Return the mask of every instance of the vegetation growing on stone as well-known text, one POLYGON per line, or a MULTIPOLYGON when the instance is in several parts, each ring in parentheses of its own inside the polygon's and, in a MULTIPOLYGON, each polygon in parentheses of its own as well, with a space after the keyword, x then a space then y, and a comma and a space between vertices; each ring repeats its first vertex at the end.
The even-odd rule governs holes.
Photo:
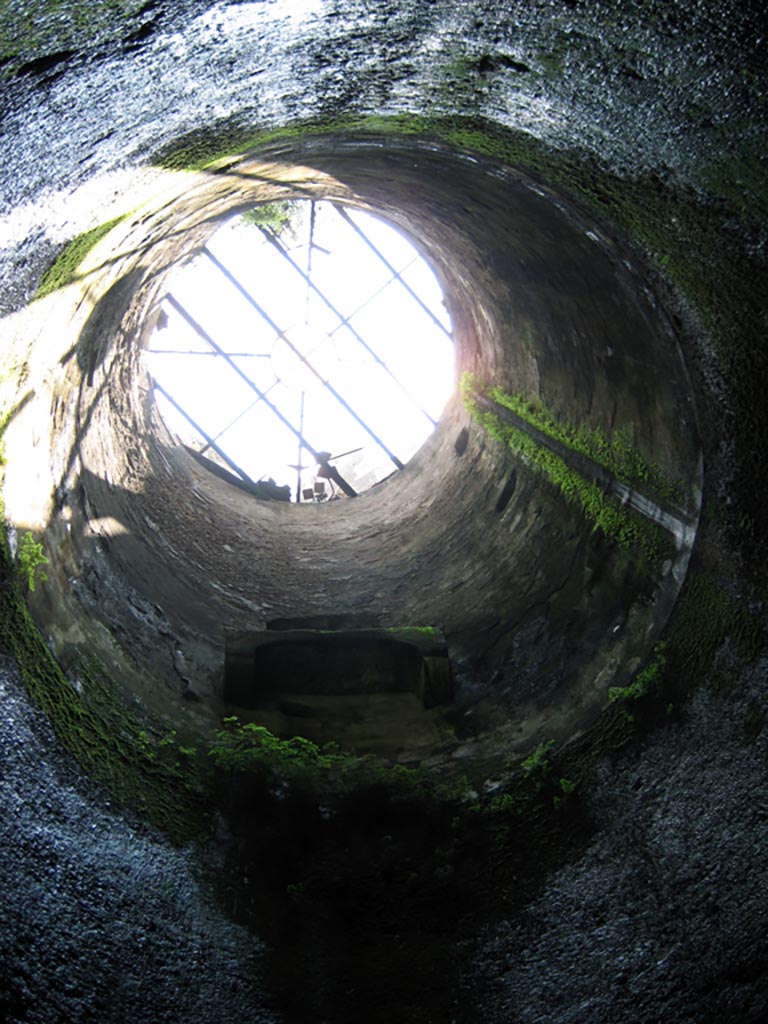
POLYGON ((670 672, 684 679, 688 686, 698 686, 705 680, 722 681, 728 689, 727 676, 735 675, 734 658, 746 664, 755 660, 765 647, 766 631, 764 623, 753 614, 746 599, 740 595, 730 595, 710 576, 700 571, 690 574, 682 591, 667 632, 667 656, 670 672), (730 670, 726 672, 717 668, 718 653, 728 648, 730 656, 730 670))
MULTIPOLYGON (((35 541, 33 534, 27 530, 22 539, 17 554, 17 570, 22 578, 26 583, 30 591, 35 591, 36 577, 38 569, 49 561, 40 542, 35 541)), ((42 581, 47 580, 47 575, 41 570, 38 578, 42 581)))
POLYGON ((576 154, 554 152, 525 133, 507 132, 482 121, 443 120, 433 127, 434 133, 458 148, 472 150, 506 164, 530 170, 544 182, 574 197, 636 243, 691 305, 713 342, 721 374, 739 415, 731 425, 736 443, 733 522, 751 523, 750 533, 736 538, 741 545, 758 538, 766 540, 760 509, 765 506, 768 452, 755 449, 754 438, 764 433, 763 400, 764 374, 754 372, 754 355, 761 342, 755 330, 763 320, 759 297, 768 291, 768 268, 763 260, 740 244, 734 233, 750 231, 761 202, 765 207, 765 176, 752 176, 748 187, 734 184, 733 173, 750 175, 750 169, 724 162, 701 172, 710 197, 703 197, 671 186, 661 187, 657 179, 622 178, 581 158, 576 154))
MULTIPOLYGON (((538 398, 532 399, 519 394, 509 394, 496 385, 488 390, 488 397, 515 413, 543 433, 604 467, 620 481, 633 488, 640 489, 646 494, 673 500, 681 500, 680 488, 664 474, 657 464, 647 461, 633 443, 628 429, 617 429, 608 436, 600 429, 583 424, 574 425, 557 418, 538 398)), ((464 385, 464 392, 478 384, 468 376, 464 385)))
POLYGON ((622 700, 627 701, 636 700, 647 695, 659 686, 667 661, 665 654, 667 643, 662 641, 655 645, 652 657, 644 668, 633 679, 626 687, 611 687, 608 694, 610 701, 622 700))
POLYGON ((558 784, 560 791, 553 796, 553 805, 556 810, 560 810, 569 799, 573 796, 576 791, 576 783, 565 777, 561 777, 558 784))
POLYGON ((34 297, 36 299, 43 298, 54 291, 75 281, 77 269, 83 261, 90 250, 118 224, 124 219, 125 215, 120 216, 81 234, 75 238, 67 245, 41 279, 34 297))
MULTIPOLYGON (((651 568, 657 568, 671 547, 658 526, 605 493, 600 487, 569 466, 562 457, 516 428, 503 421, 499 416, 479 406, 472 395, 482 392, 472 375, 465 374, 461 384, 465 407, 490 436, 524 458, 527 463, 557 488, 566 500, 579 506, 588 521, 623 548, 639 552, 651 568)), ((515 401, 515 410, 524 420, 530 415, 528 402, 506 396, 507 402, 515 401)), ((610 443, 605 442, 606 453, 615 451, 610 443)), ((568 438, 568 432, 560 428, 562 439, 568 438)), ((496 389, 494 398, 498 396, 504 393, 496 389)), ((623 451, 625 447, 621 443, 616 450, 623 451)), ((549 418, 544 417, 541 421, 547 423, 549 418)))
POLYGON ((430 626, 406 626, 404 627, 394 627, 388 630, 397 639, 403 642, 424 642, 433 641, 437 644, 441 644, 445 642, 444 634, 437 628, 430 626))
POLYGON ((247 128, 239 124, 224 122, 213 128, 196 130, 171 144, 156 156, 157 165, 173 170, 180 169, 186 170, 225 169, 227 163, 237 159, 246 152, 299 142, 304 138, 358 132, 371 135, 379 132, 398 135, 418 135, 423 124, 420 119, 406 115, 388 117, 360 117, 330 118, 321 122, 315 121, 298 122, 288 126, 247 128))
POLYGON ((263 228, 269 228, 278 233, 282 232, 291 222, 296 210, 297 205, 296 201, 284 201, 259 204, 241 214, 242 222, 263 228))
POLYGON ((20 72, 42 70, 63 58, 71 57, 73 52, 108 38, 124 38, 140 27, 140 15, 148 9, 147 0, 100 0, 99 4, 91 0, 40 0, 33 4, 3 3, 0 7, 0 77, 20 72))
MULTIPOLYGON (((181 752, 185 744, 164 739, 162 730, 143 721, 114 693, 107 670, 92 656, 83 656, 71 672, 74 683, 63 673, 31 617, 19 583, 25 576, 31 590, 35 572, 47 560, 42 545, 28 532, 20 544, 18 564, 12 559, 5 530, 1 529, 0 542, 0 650, 11 656, 18 666, 29 695, 46 714, 60 743, 93 780, 106 786, 118 802, 143 814, 151 823, 165 831, 176 842, 187 840, 208 830, 210 770, 203 760, 181 752)), ((0 499, 0 523, 4 518, 4 506, 0 499)))
MULTIPOLYGON (((160 730, 148 731, 111 688, 105 671, 93 658, 81 661, 77 669, 78 689, 69 681, 47 648, 16 586, 6 586, 0 589, 0 648, 12 656, 18 665, 29 694, 47 715, 60 742, 93 780, 106 786, 118 803, 137 811, 177 842, 188 840, 208 830, 207 784, 205 765, 192 763, 176 749, 159 746, 160 730)), ((7 573, 7 550, 4 544, 0 559, 7 573)))
POLYGON ((554 744, 554 740, 548 740, 539 744, 531 754, 521 761, 520 766, 523 772, 528 775, 544 774, 548 774, 551 768, 548 758, 549 753, 554 744))
POLYGON ((259 774, 270 786, 286 786, 309 795, 321 802, 334 801, 356 790, 382 785, 398 796, 419 799, 457 799, 467 786, 463 779, 453 784, 442 782, 424 767, 412 768, 400 765, 390 766, 371 756, 359 756, 342 750, 335 744, 318 745, 302 736, 282 740, 264 727, 253 723, 242 723, 236 715, 224 719, 223 728, 217 731, 208 754, 217 767, 231 773, 259 774))
POLYGON ((725 696, 730 694, 738 676, 738 666, 753 662, 764 649, 766 634, 764 624, 752 613, 745 599, 729 595, 713 578, 700 572, 693 572, 688 578, 679 598, 664 639, 656 644, 648 662, 626 686, 609 688, 609 700, 622 709, 628 721, 634 721, 634 711, 630 714, 629 705, 648 704, 646 716, 652 722, 656 713, 668 713, 689 693, 705 683, 725 696))

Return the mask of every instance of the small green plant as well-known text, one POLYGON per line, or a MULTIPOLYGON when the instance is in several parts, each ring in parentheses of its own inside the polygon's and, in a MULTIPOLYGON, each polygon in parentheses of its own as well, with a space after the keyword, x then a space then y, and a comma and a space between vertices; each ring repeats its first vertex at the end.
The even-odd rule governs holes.
POLYGON ((276 234, 280 234, 291 227, 297 211, 297 202, 287 200, 256 205, 242 214, 242 221, 247 224, 269 229, 276 234))
POLYGON ((302 881, 298 883, 289 883, 286 887, 286 894, 292 901, 297 902, 301 900, 305 893, 305 885, 302 881))
POLYGON ((667 647, 667 641, 661 641, 654 646, 652 658, 641 672, 636 675, 627 687, 610 687, 608 694, 609 700, 613 702, 619 700, 627 701, 640 699, 659 687, 667 660, 665 652, 667 647))
POLYGON ((566 777, 561 777, 558 784, 560 792, 553 795, 553 807, 558 811, 568 799, 576 791, 576 783, 566 777))
MULTIPOLYGON (((49 561, 45 555, 42 544, 36 541, 29 530, 22 539, 17 554, 17 570, 19 574, 26 582, 30 591, 35 592, 36 576, 38 569, 49 561)), ((37 576, 40 581, 46 581, 48 577, 43 570, 37 576)))
POLYGON ((150 761, 156 761, 156 756, 155 747, 153 742, 146 730, 140 730, 137 735, 137 744, 144 757, 150 761))
POLYGON ((197 756, 197 747, 184 745, 179 741, 176 730, 170 730, 158 738, 151 736, 146 730, 142 729, 136 735, 137 745, 143 757, 148 761, 171 771, 194 767, 193 763, 197 756))
POLYGON ((208 754, 215 766, 236 775, 245 773, 259 776, 269 785, 304 793, 329 804, 336 800, 367 787, 384 787, 394 798, 461 800, 468 786, 465 779, 449 781, 436 778, 425 766, 412 768, 401 765, 388 766, 372 756, 361 756, 340 750, 337 744, 330 743, 321 747, 300 735, 282 740, 264 727, 253 723, 241 723, 236 715, 222 720, 223 728, 216 732, 208 754))
POLYGON ((549 750, 554 746, 555 740, 549 740, 540 743, 532 753, 520 763, 520 767, 525 774, 529 776, 542 776, 548 774, 551 769, 551 765, 548 758, 549 750))
POLYGON ((494 795, 486 805, 479 805, 477 809, 479 811, 486 810, 491 813, 502 814, 515 814, 519 809, 519 800, 512 793, 506 792, 494 794, 494 795))

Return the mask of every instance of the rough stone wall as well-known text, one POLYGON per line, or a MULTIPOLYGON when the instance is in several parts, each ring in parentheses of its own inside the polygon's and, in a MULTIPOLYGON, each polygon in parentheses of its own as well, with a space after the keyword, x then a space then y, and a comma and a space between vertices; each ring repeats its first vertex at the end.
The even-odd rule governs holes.
MULTIPOLYGON (((723 243, 758 265, 765 247, 764 173, 760 169, 767 92, 760 48, 760 14, 743 2, 663 2, 413 3, 295 2, 212 4, 205 1, 73 28, 40 4, 7 8, 25 30, 5 67, 0 178, 1 308, 9 314, 30 300, 42 272, 65 241, 120 212, 123 183, 156 155, 180 136, 206 125, 252 128, 307 118, 416 113, 477 116, 531 134, 560 153, 573 151, 631 181, 639 175, 705 200, 724 224, 723 243)), ((768 1006, 765 762, 765 663, 743 667, 727 642, 703 667, 700 692, 666 723, 599 762, 581 784, 596 831, 583 853, 544 880, 539 895, 522 910, 500 896, 498 916, 481 934, 461 934, 466 1005, 454 1013, 461 1021, 758 1022, 768 1006)), ((3 836, 4 901, 0 1006, 9 1021, 238 1019, 279 1020, 250 981, 261 947, 209 905, 191 877, 192 863, 121 814, 75 775, 29 707, 9 666, 3 696, 5 829, 3 836)), ((694 375, 707 416, 708 496, 718 498, 699 546, 697 568, 715 572, 730 597, 739 599, 755 569, 749 543, 733 546, 721 526, 732 519, 734 421, 763 423, 745 404, 734 408, 734 374, 708 357, 706 326, 683 301, 678 310, 700 341, 694 375)), ((756 344, 750 354, 756 383, 764 379, 764 354, 756 344)), ((759 591, 751 591, 752 613, 764 616, 759 591)), ((738 457, 743 463, 750 436, 741 432, 738 457)))
POLYGON ((0 1006, 4 1020, 18 1022, 155 1020, 160 1021, 202 1020, 241 1021, 244 1017, 264 1024, 280 1019, 268 1010, 258 980, 264 946, 252 934, 224 919, 196 875, 198 869, 190 851, 176 850, 134 821, 123 820, 103 791, 89 783, 60 750, 50 725, 40 711, 31 707, 15 666, 2 659, 2 794, 0 879, 4 896, 0 913, 0 1006))

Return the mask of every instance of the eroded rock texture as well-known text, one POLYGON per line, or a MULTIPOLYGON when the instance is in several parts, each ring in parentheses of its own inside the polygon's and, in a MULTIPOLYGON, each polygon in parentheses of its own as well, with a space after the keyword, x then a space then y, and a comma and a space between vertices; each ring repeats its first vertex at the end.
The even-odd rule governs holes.
MULTIPOLYGON (((205 833, 182 850, 85 776, 67 749, 73 720, 45 722, 9 655, 2 664, 2 836, 0 924, 0 1012, 9 1022, 168 1021, 606 1022, 759 1022, 768 1010, 768 915, 764 619, 765 483, 765 168, 766 85, 762 13, 734 0, 497 3, 294 0, 230 4, 188 0, 173 7, 13 4, 0 14, 3 161, 0 167, 0 248, 7 517, 17 539, 29 528, 46 541, 49 580, 28 595, 34 617, 80 698, 88 693, 87 667, 98 661, 131 711, 203 735, 221 716, 222 623, 244 631, 290 616, 363 615, 380 627, 440 626, 455 660, 455 704, 430 734, 435 764, 473 765, 471 787, 454 811, 388 801, 375 786, 333 810, 272 790, 221 787, 205 833), (227 488, 179 451, 147 406, 139 355, 168 268, 208 234, 219 215, 283 189, 288 171, 302 188, 376 209, 417 239, 439 272, 454 321, 460 365, 510 392, 522 390, 580 426, 630 429, 637 447, 679 483, 680 534, 652 572, 598 531, 546 480, 484 433, 455 396, 436 434, 406 472, 330 520, 325 506, 304 517, 227 488), (74 264, 75 282, 34 300, 42 276, 72 238, 121 218, 91 263, 74 264), (500 802, 489 818, 469 806, 500 787, 533 744, 558 739, 519 807, 500 802), (608 707, 608 686, 626 686, 660 639, 668 641, 661 690, 608 707)), ((34 667, 6 559, 4 640, 39 700, 34 667)))

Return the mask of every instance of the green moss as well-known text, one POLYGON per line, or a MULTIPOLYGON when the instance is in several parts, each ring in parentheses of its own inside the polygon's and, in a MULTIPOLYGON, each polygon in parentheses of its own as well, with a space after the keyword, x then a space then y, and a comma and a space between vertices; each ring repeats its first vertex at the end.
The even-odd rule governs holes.
POLYGON ((394 627, 387 630, 387 632, 392 634, 399 640, 404 642, 433 641, 436 643, 441 643, 445 641, 442 633, 438 628, 429 626, 425 627, 411 626, 406 627, 394 627))
POLYGON ((554 739, 540 743, 533 752, 520 762, 520 767, 525 774, 529 775, 544 774, 548 774, 551 769, 548 757, 550 751, 554 744, 554 739))
POLYGON ((121 215, 78 236, 67 245, 41 279, 34 297, 36 300, 44 297, 52 292, 69 284, 75 279, 77 269, 91 249, 119 223, 124 220, 126 215, 121 215))
POLYGON ((667 643, 662 641, 656 644, 653 650, 653 654, 647 665, 639 672, 626 687, 610 687, 608 695, 610 701, 634 701, 646 696, 659 688, 667 662, 666 653, 667 643))
MULTIPOLYGON (((164 741, 159 726, 142 721, 116 693, 108 672, 93 656, 83 657, 73 670, 76 686, 67 678, 51 654, 30 615, 19 585, 19 573, 12 559, 4 530, 0 530, 0 648, 16 662, 30 697, 45 712, 62 747, 69 752, 92 779, 106 786, 117 801, 138 811, 179 843, 209 830, 212 775, 206 760, 193 757, 189 745, 164 741)), ((43 548, 35 544, 27 564, 27 572, 39 566, 43 548)), ((5 513, 0 499, 0 520, 5 513)))
POLYGON ((742 154, 721 159, 706 166, 699 173, 699 178, 707 189, 740 209, 749 216, 758 203, 764 214, 768 214, 768 187, 765 175, 763 153, 742 154))
POLYGON ((667 633, 668 646, 667 653, 670 670, 688 687, 697 686, 712 678, 719 653, 727 647, 730 654, 729 674, 734 678, 737 673, 737 662, 750 663, 762 652, 766 639, 764 624, 751 612, 746 599, 731 596, 710 577, 702 573, 691 573, 679 599, 667 633))
MULTIPOLYGON (((627 725, 636 730, 641 727, 646 730, 654 728, 659 720, 670 719, 694 690, 704 686, 726 697, 739 695, 741 672, 765 650, 766 628, 752 613, 744 598, 730 596, 710 576, 694 572, 688 577, 662 641, 656 644, 651 659, 626 687, 613 687, 608 694, 613 706, 624 714, 627 725)), ((599 722, 593 731, 593 744, 598 750, 599 722)), ((755 729, 759 719, 753 716, 745 727, 755 729)), ((611 709, 602 718, 607 721, 611 709)))
POLYGON ((26 63, 81 49, 110 37, 125 38, 140 25, 139 15, 147 6, 146 0, 99 0, 98 4, 90 0, 37 0, 35 4, 0 3, 0 64, 4 65, 0 74, 7 77, 24 68, 26 63))
POLYGON ((456 86, 466 85, 468 81, 477 75, 478 67, 478 59, 472 56, 461 49, 454 49, 451 55, 441 66, 441 72, 447 83, 456 86))
MULTIPOLYGON (((488 390, 488 397, 511 411, 541 432, 583 455, 609 471, 620 481, 632 488, 640 489, 648 496, 656 496, 662 499, 682 500, 681 487, 666 477, 657 464, 647 461, 633 443, 628 430, 617 430, 606 436, 602 430, 584 425, 577 426, 557 419, 551 411, 547 409, 539 399, 531 400, 520 394, 510 395, 497 386, 488 390)), ((470 376, 463 388, 464 392, 476 385, 470 376)))
MULTIPOLYGON (((604 492, 601 488, 567 465, 564 459, 520 430, 507 424, 497 415, 479 407, 473 396, 482 390, 471 375, 465 375, 462 384, 465 406, 490 436, 520 456, 537 472, 544 476, 562 495, 566 501, 578 505, 585 517, 593 526, 624 549, 637 552, 652 570, 657 569, 663 560, 671 551, 671 546, 659 527, 604 492)), ((606 441, 607 451, 614 451, 612 445, 606 441)), ((493 397, 503 394, 496 389, 493 397)), ((568 433, 562 432, 563 439, 568 433)), ((529 408, 523 404, 520 408, 529 408)))
POLYGON ((553 36, 539 51, 537 55, 537 62, 542 74, 546 77, 555 79, 561 77, 564 71, 566 60, 570 47, 570 36, 567 32, 557 31, 553 36))
POLYGON ((181 755, 180 751, 164 749, 163 756, 154 756, 154 741, 149 746, 141 740, 142 729, 136 716, 114 693, 107 672, 93 658, 81 661, 76 670, 80 693, 64 675, 45 644, 10 576, 12 571, 7 548, 4 543, 0 552, 0 572, 5 583, 0 590, 0 648, 16 661, 30 696, 47 715, 60 742, 92 779, 105 785, 117 801, 138 811, 177 842, 185 841, 209 829, 209 811, 206 796, 206 766, 181 755))
POLYGON ((242 724, 235 715, 224 719, 223 728, 218 731, 209 750, 209 757, 218 768, 234 774, 259 776, 269 786, 286 786, 318 803, 332 805, 358 791, 377 787, 387 789, 392 796, 402 799, 447 801, 457 799, 467 786, 463 778, 452 781, 440 779, 424 767, 410 768, 401 765, 389 766, 371 756, 361 756, 341 751, 336 744, 327 744, 321 747, 300 735, 283 741, 263 726, 252 723, 242 724))
POLYGON ((157 165, 168 169, 197 171, 210 169, 226 170, 227 161, 235 161, 246 153, 300 142, 305 139, 344 134, 415 136, 422 134, 426 121, 410 114, 390 117, 369 116, 298 122, 288 126, 251 128, 227 121, 215 126, 190 133, 161 150, 154 159, 157 165))
POLYGON ((272 229, 275 233, 279 234, 289 226, 297 208, 296 201, 285 201, 281 202, 265 203, 256 205, 251 209, 244 212, 241 216, 242 222, 259 227, 272 229))

